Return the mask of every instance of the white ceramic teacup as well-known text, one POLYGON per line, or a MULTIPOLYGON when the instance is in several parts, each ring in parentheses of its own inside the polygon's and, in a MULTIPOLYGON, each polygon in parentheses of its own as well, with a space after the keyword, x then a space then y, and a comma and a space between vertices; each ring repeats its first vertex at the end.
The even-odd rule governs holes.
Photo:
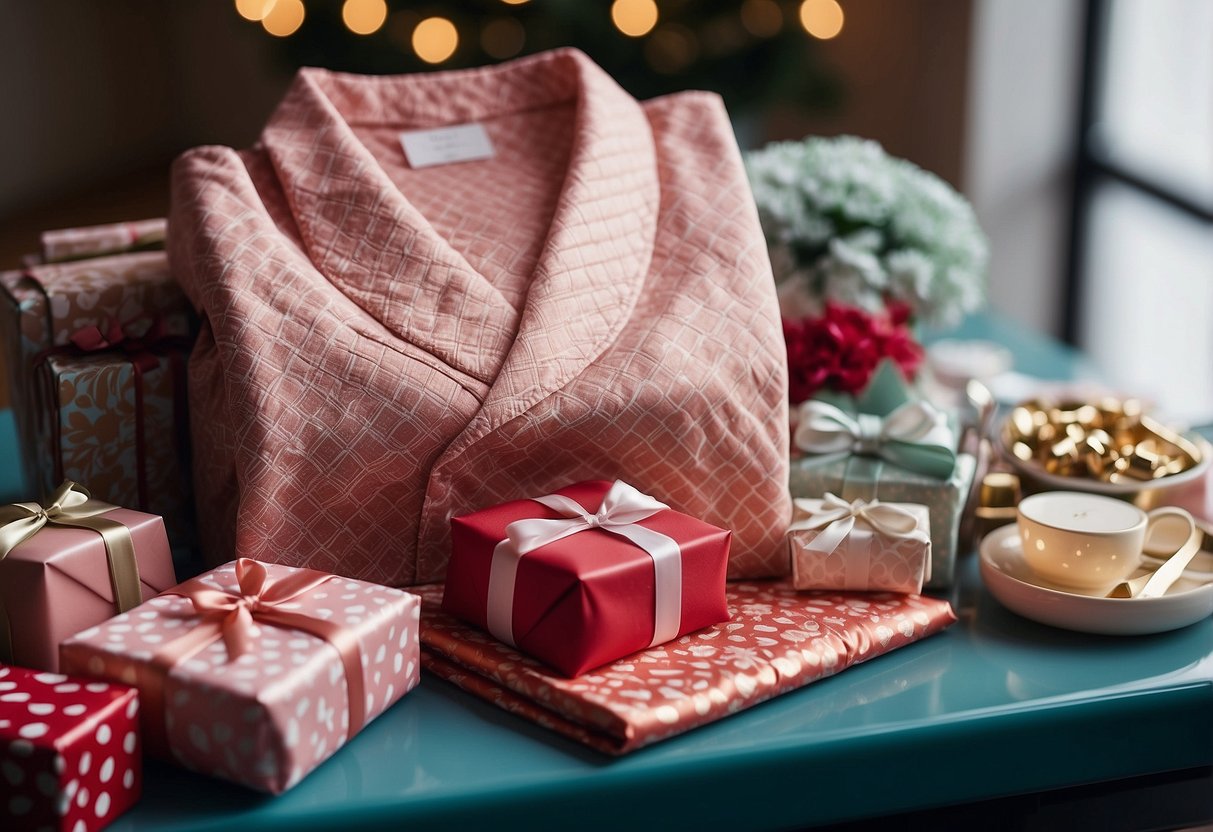
POLYGON ((1171 509, 1157 509, 1149 515, 1128 502, 1096 494, 1058 491, 1035 494, 1022 500, 1018 507, 1018 524, 1026 562, 1040 576, 1056 584, 1081 589, 1101 589, 1127 578, 1140 566, 1148 525, 1173 513, 1171 509))

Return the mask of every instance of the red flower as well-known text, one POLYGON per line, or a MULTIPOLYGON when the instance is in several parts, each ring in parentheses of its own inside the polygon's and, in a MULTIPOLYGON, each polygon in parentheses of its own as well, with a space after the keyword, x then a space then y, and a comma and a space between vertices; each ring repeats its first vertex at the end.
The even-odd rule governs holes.
POLYGON ((856 395, 866 387, 882 359, 892 359, 907 379, 912 379, 923 358, 922 349, 913 339, 907 327, 908 309, 900 304, 891 305, 887 315, 872 314, 857 308, 827 304, 823 316, 783 320, 783 330, 787 347, 790 376, 790 402, 797 404, 810 398, 823 389, 856 395))

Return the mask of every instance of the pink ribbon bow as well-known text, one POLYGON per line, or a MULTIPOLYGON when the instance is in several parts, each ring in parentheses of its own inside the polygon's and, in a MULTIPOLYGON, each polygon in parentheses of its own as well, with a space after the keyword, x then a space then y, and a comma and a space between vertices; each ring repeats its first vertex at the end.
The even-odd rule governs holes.
POLYGON ((142 690, 149 716, 148 725, 155 734, 148 738, 153 747, 165 748, 164 729, 164 682, 171 669, 221 638, 231 661, 247 651, 258 634, 258 624, 270 624, 306 632, 326 641, 338 651, 345 673, 349 705, 349 725, 347 737, 352 738, 365 723, 366 705, 360 646, 354 633, 338 624, 303 613, 293 612, 282 607, 337 576, 309 569, 302 569, 272 580, 262 563, 242 557, 236 563, 235 569, 239 592, 218 588, 200 578, 191 579, 162 594, 180 596, 188 599, 202 620, 189 632, 165 645, 153 655, 152 664, 160 671, 142 690))

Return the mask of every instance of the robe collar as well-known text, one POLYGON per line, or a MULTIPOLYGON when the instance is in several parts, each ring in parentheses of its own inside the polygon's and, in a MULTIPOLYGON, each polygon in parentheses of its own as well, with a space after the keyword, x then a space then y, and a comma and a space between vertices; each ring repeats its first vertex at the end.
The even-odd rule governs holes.
POLYGON ((644 282, 652 254, 659 196, 655 151, 649 123, 640 105, 582 53, 567 48, 487 68, 400 76, 367 77, 303 68, 263 132, 262 141, 280 180, 311 261, 324 276, 387 329, 490 387, 480 411, 447 451, 453 454, 521 413, 577 375, 609 345, 627 321, 644 282), (573 139, 563 188, 522 309, 515 309, 431 225, 403 195, 350 127, 371 124, 413 129, 459 124, 569 102, 575 103, 573 139))

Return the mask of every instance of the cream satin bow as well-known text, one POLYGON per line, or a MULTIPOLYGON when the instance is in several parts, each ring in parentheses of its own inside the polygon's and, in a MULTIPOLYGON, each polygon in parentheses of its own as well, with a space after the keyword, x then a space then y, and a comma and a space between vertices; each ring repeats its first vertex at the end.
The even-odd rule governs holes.
POLYGON ((556 519, 527 519, 515 521, 507 526, 505 539, 495 547, 490 568, 487 616, 488 631, 502 641, 515 646, 513 630, 513 602, 518 563, 524 555, 541 547, 578 533, 594 529, 625 537, 652 557, 655 571, 655 622, 652 646, 666 642, 677 636, 681 618, 682 571, 680 546, 672 538, 637 524, 670 507, 621 481, 616 481, 609 490, 597 512, 591 513, 575 501, 558 494, 548 495, 531 499, 564 516, 556 519))
POLYGON ((955 437, 943 413, 925 401, 907 402, 883 417, 861 413, 854 416, 831 404, 817 400, 808 400, 801 405, 794 441, 798 448, 811 454, 850 453, 877 456, 904 468, 940 478, 950 477, 956 461, 955 437))
POLYGON ((805 548, 809 550, 829 554, 835 551, 855 527, 857 520, 862 519, 874 530, 885 536, 900 539, 915 539, 928 543, 929 535, 919 527, 917 519, 911 512, 894 505, 873 501, 856 500, 850 503, 831 493, 825 493, 819 509, 813 501, 801 499, 793 500, 796 510, 810 514, 808 518, 792 523, 788 532, 806 530, 823 529, 805 548))

